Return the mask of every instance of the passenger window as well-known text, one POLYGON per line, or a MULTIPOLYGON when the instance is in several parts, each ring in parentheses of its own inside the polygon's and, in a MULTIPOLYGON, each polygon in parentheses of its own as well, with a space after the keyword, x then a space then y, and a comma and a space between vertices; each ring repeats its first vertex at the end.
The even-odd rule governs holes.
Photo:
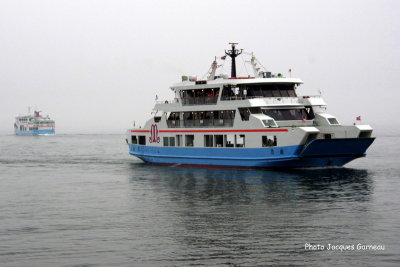
POLYGON ((167 137, 163 137, 163 145, 165 146, 169 146, 169 138, 167 137))
POLYGON ((223 135, 214 135, 215 145, 217 147, 223 147, 223 135))
POLYGON ((183 141, 182 136, 183 135, 176 135, 176 140, 177 146, 182 146, 183 144, 182 139, 183 141))
POLYGON ((225 147, 234 147, 235 143, 235 135, 225 135, 225 147))
POLYGON ((206 147, 213 147, 213 135, 204 135, 205 148, 206 147))
POLYGON ((332 125, 338 125, 339 124, 336 118, 328 118, 329 123, 332 125))
POLYGON ((269 147, 276 146, 277 144, 277 140, 276 136, 262 136, 262 146, 265 147, 269 147))
POLYGON ((146 136, 139 136, 139 145, 146 145, 146 136))
POLYGON ((236 139, 236 147, 245 147, 245 135, 238 135, 236 139))
POLYGON ((188 146, 193 147, 194 145, 194 135, 186 135, 185 138, 185 145, 188 146))
POLYGON ((262 120, 263 123, 265 127, 277 127, 277 125, 274 120, 262 120))

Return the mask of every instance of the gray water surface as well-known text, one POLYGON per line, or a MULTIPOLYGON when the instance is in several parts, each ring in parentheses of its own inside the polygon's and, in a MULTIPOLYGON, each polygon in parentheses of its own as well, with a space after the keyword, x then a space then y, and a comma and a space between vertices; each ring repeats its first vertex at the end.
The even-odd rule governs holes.
POLYGON ((193 265, 216 266, 252 266, 281 265, 318 266, 324 265, 361 266, 400 266, 399 150, 399 135, 380 136, 370 148, 368 157, 357 160, 343 168, 291 170, 284 171, 185 168, 148 165, 128 155, 123 135, 61 135, 42 137, 19 137, 4 134, 0 139, 0 266, 184 266, 193 265), (385 250, 357 249, 358 245, 383 245, 385 250), (318 250, 306 249, 306 244, 320 246, 318 250), (329 244, 335 246, 336 250, 328 249, 329 244))

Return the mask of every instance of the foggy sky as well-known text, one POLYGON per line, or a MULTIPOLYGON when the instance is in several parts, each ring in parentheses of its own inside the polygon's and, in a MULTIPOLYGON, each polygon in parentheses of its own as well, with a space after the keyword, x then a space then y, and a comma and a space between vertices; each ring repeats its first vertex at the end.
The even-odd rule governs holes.
POLYGON ((254 53, 266 68, 275 73, 281 72, 286 75, 289 68, 293 69, 291 77, 298 77, 305 82, 297 91, 298 95, 317 94, 319 89, 328 105, 328 113, 337 116, 341 123, 352 123, 359 114, 363 122, 372 126, 388 125, 399 126, 400 109, 397 103, 399 98, 400 48, 400 1, 379 0, 375 1, 358 0, 348 1, 215 1, 138 1, 102 0, 60 1, 52 0, 34 1, 0 0, 0 133, 12 134, 15 115, 27 113, 27 106, 41 110, 56 120, 56 133, 124 133, 136 120, 136 125, 143 124, 149 118, 157 94, 160 100, 173 99, 173 94, 169 87, 180 80, 181 75, 196 75, 201 78, 209 68, 214 56, 222 56, 229 42, 239 42, 238 47, 254 53))

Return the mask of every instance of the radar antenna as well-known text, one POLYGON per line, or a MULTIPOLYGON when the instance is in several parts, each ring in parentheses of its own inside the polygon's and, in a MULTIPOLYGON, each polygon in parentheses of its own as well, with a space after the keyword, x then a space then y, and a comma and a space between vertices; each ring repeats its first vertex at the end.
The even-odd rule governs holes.
POLYGON ((236 50, 235 47, 238 43, 229 43, 232 47, 232 49, 227 51, 225 49, 225 54, 228 56, 230 56, 232 60, 231 73, 231 78, 235 78, 236 76, 236 67, 235 58, 242 53, 243 49, 240 49, 240 52, 237 48, 236 50))

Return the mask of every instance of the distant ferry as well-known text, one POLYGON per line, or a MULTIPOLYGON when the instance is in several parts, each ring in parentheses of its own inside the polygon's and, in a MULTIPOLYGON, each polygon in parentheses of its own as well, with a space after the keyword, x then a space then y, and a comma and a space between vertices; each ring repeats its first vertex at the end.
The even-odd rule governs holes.
POLYGON ((216 71, 219 66, 215 58, 206 79, 198 80, 194 77, 182 76, 182 82, 170 87, 175 95, 174 100, 157 102, 152 112, 153 116, 143 126, 127 130, 127 141, 130 154, 146 162, 171 165, 285 168, 339 166, 366 155, 367 148, 373 143, 372 128, 368 125, 357 124, 345 126, 341 124, 335 116, 326 113, 326 104, 320 96, 298 96, 295 89, 304 82, 296 78, 286 78, 279 74, 274 74, 264 69, 259 61, 251 54, 250 64, 255 76, 237 77, 235 58, 244 51, 236 49, 236 43, 231 43, 231 50, 226 51, 222 61, 227 56, 231 57, 231 77, 224 75, 216 75, 216 71))
POLYGON ((23 115, 15 117, 14 130, 16 135, 55 135, 55 124, 54 120, 50 119, 48 115, 43 117, 40 113, 42 111, 35 111, 31 115, 29 110, 27 115, 23 115))

